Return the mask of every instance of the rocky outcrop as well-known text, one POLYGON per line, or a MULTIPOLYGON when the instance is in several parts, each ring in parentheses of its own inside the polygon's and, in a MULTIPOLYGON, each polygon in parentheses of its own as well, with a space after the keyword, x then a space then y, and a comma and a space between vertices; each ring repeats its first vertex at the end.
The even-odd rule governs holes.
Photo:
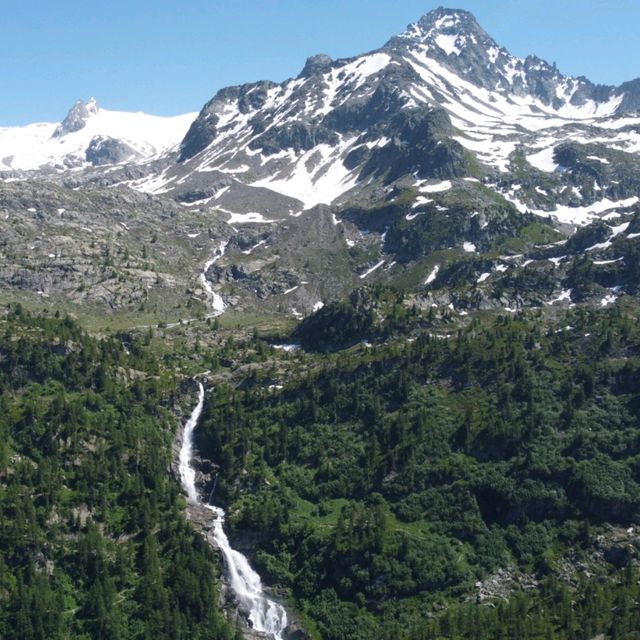
POLYGON ((133 160, 137 157, 136 152, 128 145, 120 140, 115 139, 108 136, 95 136, 91 141, 85 152, 86 160, 94 166, 111 165, 133 160))
POLYGON ((316 54, 308 58, 299 76, 301 78, 308 78, 314 75, 324 73, 330 70, 334 60, 329 56, 325 54, 316 54))
POLYGON ((99 110, 99 106, 96 99, 92 98, 86 102, 79 100, 75 104, 69 111, 65 118, 54 132, 52 137, 57 138, 61 137, 67 134, 81 130, 86 126, 86 122, 89 117, 96 114, 99 110))

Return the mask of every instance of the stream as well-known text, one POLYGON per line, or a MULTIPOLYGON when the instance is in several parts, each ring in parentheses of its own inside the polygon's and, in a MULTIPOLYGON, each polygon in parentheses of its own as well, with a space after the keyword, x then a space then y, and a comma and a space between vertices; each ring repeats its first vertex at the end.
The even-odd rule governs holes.
POLYGON ((195 483, 196 475, 191 463, 194 451, 193 436, 204 406, 205 394, 204 386, 199 382, 198 402, 185 425, 179 457, 179 473, 181 481, 191 504, 203 506, 212 512, 214 539, 224 558, 226 572, 229 584, 236 597, 241 609, 246 609, 252 630, 264 633, 272 640, 284 640, 283 633, 288 624, 286 611, 281 605, 271 600, 264 594, 260 577, 251 567, 246 557, 232 548, 223 527, 225 515, 224 509, 204 503, 198 494, 195 483))
POLYGON ((210 267, 224 255, 228 242, 228 241, 221 242, 214 255, 204 266, 199 278, 201 284, 205 290, 210 301, 213 312, 213 317, 221 315, 226 309, 226 304, 221 296, 214 291, 206 276, 206 274, 210 267))

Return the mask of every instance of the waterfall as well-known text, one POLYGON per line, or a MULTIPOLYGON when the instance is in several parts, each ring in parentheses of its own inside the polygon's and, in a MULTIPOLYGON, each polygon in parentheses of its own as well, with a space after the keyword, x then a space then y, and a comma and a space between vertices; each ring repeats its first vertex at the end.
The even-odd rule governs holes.
POLYGON ((198 495, 195 484, 195 471, 191 465, 193 454, 193 433, 203 410, 205 395, 204 386, 198 381, 199 390, 198 401, 185 426, 179 458, 179 474, 190 503, 203 506, 210 510, 214 519, 214 539, 224 558, 226 571, 230 586, 242 608, 248 610, 248 617, 254 631, 264 632, 273 640, 284 640, 283 632, 287 624, 287 614, 283 607, 265 596, 259 575, 252 569, 246 557, 231 547, 223 527, 225 515, 224 510, 218 507, 203 504, 198 495))
POLYGON ((181 481, 183 486, 187 492, 189 502, 196 504, 200 502, 195 485, 195 471, 191 464, 191 460, 193 456, 193 433, 203 409, 205 396, 204 386, 198 382, 199 388, 198 401, 196 406, 192 412, 184 428, 181 448, 179 455, 179 472, 181 481))
POLYGON ((228 242, 223 241, 219 246, 213 258, 210 259, 204 266, 203 270, 200 274, 199 279, 209 298, 213 312, 214 317, 223 314, 226 308, 226 304, 221 296, 214 291, 206 276, 207 272, 212 265, 224 255, 228 242))

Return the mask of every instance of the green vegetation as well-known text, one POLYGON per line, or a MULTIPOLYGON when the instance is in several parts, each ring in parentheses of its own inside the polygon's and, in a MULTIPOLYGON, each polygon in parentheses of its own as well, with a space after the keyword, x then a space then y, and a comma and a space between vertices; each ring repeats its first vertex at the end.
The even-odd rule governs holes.
POLYGON ((217 564, 210 548, 185 521, 179 486, 170 476, 171 446, 177 418, 171 411, 177 390, 175 380, 133 339, 126 346, 112 338, 100 341, 87 337, 73 320, 31 316, 18 305, 0 320, 0 638, 22 640, 88 639, 233 638, 234 634, 218 611, 217 564))
POLYGON ((293 334, 293 338, 300 341, 304 348, 313 351, 329 351, 350 346, 365 339, 386 338, 396 333, 408 333, 417 327, 420 321, 420 314, 417 309, 408 307, 403 304, 404 298, 401 292, 378 286, 372 289, 366 288, 355 290, 347 300, 326 305, 316 313, 304 319, 296 328, 293 334))
MULTIPOLYGON (((298 325, 291 336, 306 348, 291 355, 268 346, 288 325, 251 315, 124 333, 100 340, 87 336, 73 320, 30 314, 17 304, 0 319, 0 638, 50 639, 238 638, 220 612, 218 558, 185 521, 180 487, 170 474, 173 436, 181 404, 191 405, 194 387, 181 385, 178 376, 211 369, 213 380, 198 437, 201 454, 219 465, 214 501, 228 508, 230 535, 248 554, 265 581, 278 589, 312 638, 331 640, 398 639, 550 639, 635 638, 640 625, 640 544, 635 529, 640 519, 640 327, 630 309, 570 310, 553 316, 534 311, 516 316, 483 315, 461 321, 419 309, 405 294, 378 286, 354 292, 347 301, 328 305, 298 325), (260 320, 261 331, 236 326, 260 320)), ((486 269, 479 256, 442 268, 448 280, 465 279, 465 269, 486 269)), ((544 274, 523 268, 518 288, 540 290, 544 274)))
POLYGON ((357 347, 329 355, 299 355, 296 373, 281 391, 273 388, 273 379, 252 373, 236 385, 217 384, 208 401, 200 437, 202 450, 222 466, 216 494, 229 505, 234 530, 256 535, 253 561, 268 580, 287 589, 296 606, 313 620, 321 638, 592 638, 600 632, 615 638, 632 638, 640 623, 636 536, 630 528, 640 517, 640 446, 638 416, 640 401, 640 328, 635 320, 616 309, 593 312, 576 309, 554 324, 540 314, 472 322, 444 340, 420 331, 411 311, 390 321, 388 315, 402 304, 392 294, 377 291, 374 305, 357 301, 328 308, 300 327, 307 345, 322 351, 355 344, 361 339, 414 333, 412 339, 392 340, 373 348, 357 347))

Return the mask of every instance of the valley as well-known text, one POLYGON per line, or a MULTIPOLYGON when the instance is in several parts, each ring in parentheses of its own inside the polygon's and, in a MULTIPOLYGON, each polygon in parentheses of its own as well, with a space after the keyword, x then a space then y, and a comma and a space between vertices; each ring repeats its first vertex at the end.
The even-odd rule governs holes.
POLYGON ((267 640, 468 639, 634 639, 640 626, 639 592, 640 542, 640 330, 640 86, 637 79, 611 87, 572 77, 536 56, 518 58, 499 45, 467 11, 439 8, 431 11, 374 51, 337 61, 324 54, 309 57, 298 76, 278 83, 265 80, 221 89, 197 112, 169 118, 105 110, 93 99, 75 104, 62 122, 0 128, 0 560, 0 636, 8 638, 203 638, 267 640))

